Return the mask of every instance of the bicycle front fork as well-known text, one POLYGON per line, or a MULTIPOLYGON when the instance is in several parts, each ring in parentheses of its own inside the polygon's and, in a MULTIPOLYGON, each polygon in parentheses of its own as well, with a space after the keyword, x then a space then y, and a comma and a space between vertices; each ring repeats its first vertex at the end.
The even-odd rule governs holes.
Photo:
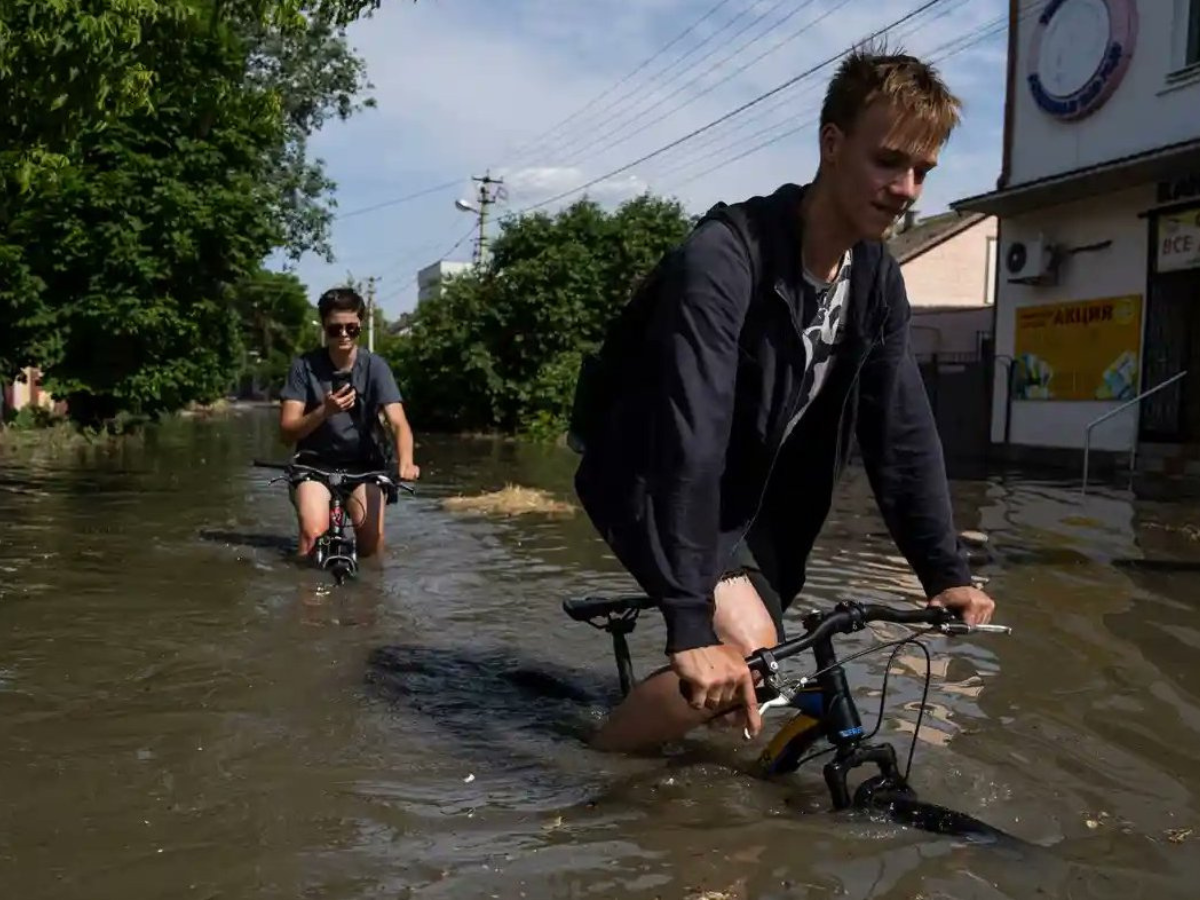
POLYGON ((911 795, 911 790, 899 770, 895 750, 890 743, 868 745, 856 745, 839 750, 837 757, 824 767, 824 775, 835 809, 842 810, 851 806, 862 807, 870 805, 878 793, 911 795), (852 797, 847 782, 849 772, 865 764, 875 764, 879 769, 879 774, 863 782, 852 797))

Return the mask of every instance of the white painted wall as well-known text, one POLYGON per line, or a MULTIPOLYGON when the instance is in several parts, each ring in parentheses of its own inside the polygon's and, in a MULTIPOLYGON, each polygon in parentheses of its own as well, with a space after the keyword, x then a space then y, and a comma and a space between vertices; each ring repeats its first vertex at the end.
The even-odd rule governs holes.
POLYGON ((1010 186, 1183 141, 1200 138, 1200 70, 1191 70, 1186 77, 1168 78, 1184 65, 1188 0, 1138 0, 1139 21, 1136 48, 1123 80, 1104 105, 1086 118, 1073 122, 1060 122, 1042 112, 1033 99, 1027 81, 1032 41, 1043 2, 1019 18, 1018 31, 1010 186))
MULTIPOLYGON (((1034 238, 1041 232, 1047 239, 1067 247, 1088 245, 1111 239, 1114 243, 1104 250, 1079 254, 1063 263, 1057 285, 1040 287, 1008 283, 1002 269, 997 293, 996 344, 997 361, 993 408, 992 441, 1003 442, 1008 368, 999 357, 1013 355, 1016 308, 1066 301, 1080 301, 1135 293, 1143 295, 1143 334, 1146 305, 1147 221, 1137 216, 1154 204, 1154 185, 1146 186, 1003 220, 999 242, 1002 255, 1011 241, 1034 238)), ((1028 401, 1013 402, 1010 440, 1013 445, 1082 449, 1086 424, 1121 403, 1101 401, 1028 401)), ((1092 448, 1101 450, 1128 451, 1136 441, 1139 406, 1134 406, 1092 430, 1092 448)))

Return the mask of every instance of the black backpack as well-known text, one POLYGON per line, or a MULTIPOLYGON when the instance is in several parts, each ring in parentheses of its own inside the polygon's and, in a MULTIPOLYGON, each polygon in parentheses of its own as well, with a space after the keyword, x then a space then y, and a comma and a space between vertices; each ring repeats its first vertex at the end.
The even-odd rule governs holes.
MULTIPOLYGON (((635 350, 644 338, 658 301, 672 249, 666 252, 634 290, 630 298, 609 325, 601 345, 594 353, 584 355, 579 369, 568 426, 567 443, 576 453, 583 454, 590 440, 594 439, 623 387, 622 372, 626 370, 624 362, 637 355, 635 350)), ((754 278, 757 282, 759 265, 757 242, 750 229, 745 209, 740 205, 729 205, 719 201, 692 227, 692 232, 708 221, 718 219, 730 226, 743 242, 750 256, 754 278)))

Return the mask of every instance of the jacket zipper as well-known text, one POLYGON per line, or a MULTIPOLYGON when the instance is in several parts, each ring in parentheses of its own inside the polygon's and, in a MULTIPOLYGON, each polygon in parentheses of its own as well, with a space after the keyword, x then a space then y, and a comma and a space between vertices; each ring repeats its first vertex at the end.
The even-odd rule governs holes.
MULTIPOLYGON (((843 400, 839 415, 833 467, 833 473, 835 480, 838 472, 846 406, 851 395, 858 381, 866 360, 870 354, 869 350, 860 359, 857 365, 854 376, 843 400)), ((876 334, 881 346, 886 343, 886 324, 891 311, 886 308, 876 334)))

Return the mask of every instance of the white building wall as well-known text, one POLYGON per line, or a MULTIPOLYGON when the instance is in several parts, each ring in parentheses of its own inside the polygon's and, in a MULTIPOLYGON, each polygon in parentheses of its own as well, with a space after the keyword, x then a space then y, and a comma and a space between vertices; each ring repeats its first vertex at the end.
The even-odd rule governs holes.
POLYGON ((465 262, 455 262, 443 260, 425 267, 418 272, 418 303, 432 298, 438 295, 444 283, 455 275, 468 270, 472 268, 472 264, 465 262))
POLYGON ((1124 78, 1104 105, 1082 120, 1061 122, 1044 113, 1032 97, 1027 79, 1030 70, 1031 46, 1044 3, 1028 4, 1018 22, 1017 58, 1014 85, 1010 187, 1183 141, 1200 138, 1200 68, 1194 67, 1185 73, 1178 73, 1184 67, 1189 0, 1139 0, 1137 37, 1134 51, 1124 78))
MULTIPOLYGON (((1149 184, 1138 188, 1002 220, 1000 246, 1005 249, 1013 241, 1035 238, 1039 235, 1066 248, 1085 246, 1111 240, 1111 246, 1097 251, 1080 253, 1063 261, 1056 285, 1038 286, 1009 283, 1001 267, 995 335, 997 359, 993 409, 992 441, 1003 442, 1008 371, 1005 357, 1013 357, 1016 308, 1068 301, 1080 301, 1134 294, 1142 295, 1143 334, 1146 306, 1147 222, 1137 216, 1154 204, 1154 186, 1149 184)), ((1084 401, 1016 400, 1012 404, 1010 442, 1015 445, 1082 449, 1087 423, 1120 405, 1119 401, 1084 401)), ((1091 447, 1101 450, 1127 451, 1135 445, 1138 428, 1137 404, 1093 429, 1091 447)))

